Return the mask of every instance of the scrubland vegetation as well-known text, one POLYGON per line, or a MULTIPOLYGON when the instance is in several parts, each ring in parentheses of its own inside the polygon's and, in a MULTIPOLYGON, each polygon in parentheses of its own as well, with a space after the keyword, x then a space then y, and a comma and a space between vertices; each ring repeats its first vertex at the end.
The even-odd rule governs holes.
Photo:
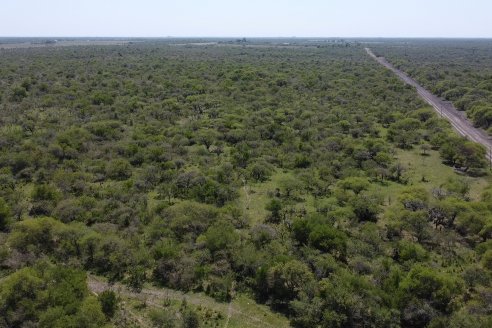
MULTIPOLYGON (((417 97, 416 93, 366 55, 362 46, 347 42, 279 47, 226 44, 196 46, 146 42, 122 46, 15 49, 0 51, 0 327, 78 327, 123 326, 188 327, 246 326, 246 320, 231 320, 226 305, 231 302, 254 319, 257 310, 263 326, 286 326, 286 319, 295 327, 484 327, 492 325, 492 194, 484 148, 461 138, 417 97), (212 299, 225 307, 162 299, 160 304, 132 299, 109 290, 94 296, 86 285, 87 274, 125 286, 135 294, 145 289, 171 289, 212 299), (276 314, 263 314, 253 300, 276 314)), ((432 86, 454 84, 467 92, 451 100, 461 101, 474 87, 460 83, 477 80, 479 101, 463 108, 473 114, 476 107, 488 103, 485 60, 478 59, 469 66, 451 65, 443 83, 431 79, 432 86)), ((453 58, 430 46, 413 62, 417 76, 430 76, 453 58), (438 66, 430 70, 427 58, 438 66)), ((394 48, 389 58, 403 66, 411 64, 394 48)), ((453 88, 442 88, 443 95, 453 88)))
POLYGON ((430 41, 417 40, 394 44, 387 44, 377 49, 397 66, 405 71, 415 78, 432 92, 441 97, 452 102, 460 110, 465 111, 476 127, 483 128, 492 134, 492 115, 492 42, 488 40, 435 40, 430 41))

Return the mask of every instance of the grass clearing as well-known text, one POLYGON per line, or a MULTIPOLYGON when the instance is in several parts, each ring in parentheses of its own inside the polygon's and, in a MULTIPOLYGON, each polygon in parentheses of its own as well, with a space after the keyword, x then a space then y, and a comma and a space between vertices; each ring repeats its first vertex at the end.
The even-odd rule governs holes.
POLYGON ((250 298, 248 296, 240 294, 232 301, 232 315, 229 323, 229 327, 235 327, 239 328, 248 327, 290 327, 288 319, 280 314, 272 312, 267 306, 258 304, 250 298))
POLYGON ((279 181, 283 178, 287 177, 291 174, 278 170, 269 180, 263 183, 257 183, 245 184, 240 190, 239 202, 247 215, 251 220, 252 225, 263 221, 269 213, 265 208, 270 198, 268 193, 274 192, 279 185, 279 181))
MULTIPOLYGON (((247 215, 251 220, 252 225, 262 222, 267 217, 269 213, 265 208, 270 200, 271 198, 270 194, 273 194, 277 188, 280 188, 283 179, 287 179, 293 176, 292 172, 285 170, 277 170, 270 178, 267 182, 259 183, 247 184, 240 189, 239 203, 247 215)), ((304 208, 309 212, 314 211, 315 198, 311 195, 307 193, 303 194, 296 192, 292 200, 290 200, 289 204, 296 208, 304 208)))
POLYGON ((385 182, 385 184, 373 185, 373 189, 383 196, 386 204, 390 205, 401 191, 408 186, 421 186, 430 191, 434 188, 441 186, 446 183, 449 179, 456 178, 461 178, 467 181, 470 185, 469 197, 473 200, 480 200, 481 195, 487 186, 492 182, 492 178, 490 174, 482 177, 472 177, 466 176, 457 172, 452 168, 442 163, 439 152, 430 150, 426 156, 421 155, 420 149, 413 149, 411 150, 398 150, 396 155, 398 160, 405 168, 404 177, 408 179, 408 184, 401 184, 389 181, 385 182))

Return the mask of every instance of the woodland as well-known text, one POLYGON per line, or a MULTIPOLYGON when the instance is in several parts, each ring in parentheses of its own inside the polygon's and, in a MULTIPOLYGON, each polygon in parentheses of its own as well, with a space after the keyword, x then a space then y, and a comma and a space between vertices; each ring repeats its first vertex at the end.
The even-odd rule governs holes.
MULTIPOLYGON (((246 327, 245 320, 230 321, 228 312, 214 312, 207 302, 198 303, 193 297, 205 297, 212 304, 235 304, 244 297, 249 301, 239 310, 264 309, 251 317, 275 316, 267 327, 492 327, 492 186, 485 149, 461 137, 407 86, 365 54, 363 41, 303 42, 283 44, 245 40, 201 44, 152 40, 121 45, 45 47, 0 50, 0 327, 246 327), (157 304, 132 298, 112 287, 96 295, 87 282, 96 278, 138 294, 150 290, 181 291, 189 301, 164 299, 157 304)), ((483 41, 404 42, 396 40, 370 46, 439 95, 452 101, 480 127, 487 129, 492 125, 492 43, 483 41)))

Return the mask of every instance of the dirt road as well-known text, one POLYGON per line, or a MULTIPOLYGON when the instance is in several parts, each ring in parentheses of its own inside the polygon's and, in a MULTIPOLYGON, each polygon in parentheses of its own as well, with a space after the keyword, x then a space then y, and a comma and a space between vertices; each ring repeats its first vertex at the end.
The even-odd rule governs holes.
POLYGON ((376 56, 369 48, 365 48, 366 52, 379 63, 393 72, 406 83, 416 88, 418 94, 435 109, 437 113, 448 120, 456 131, 468 139, 484 146, 487 150, 487 157, 491 159, 492 153, 492 139, 488 136, 486 132, 480 129, 476 128, 468 121, 463 112, 458 111, 453 105, 452 103, 444 101, 427 90, 406 74, 396 68, 383 57, 376 56))

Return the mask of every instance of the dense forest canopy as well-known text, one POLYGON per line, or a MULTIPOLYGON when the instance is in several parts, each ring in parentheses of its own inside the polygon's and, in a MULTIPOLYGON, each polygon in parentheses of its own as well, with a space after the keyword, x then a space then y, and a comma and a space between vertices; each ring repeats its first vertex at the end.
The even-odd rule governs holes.
MULTIPOLYGON (((122 284, 135 293, 147 288, 165 288, 207 296, 224 303, 247 297, 288 318, 293 327, 483 327, 492 325, 492 191, 484 149, 460 137, 416 96, 416 92, 368 57, 361 42, 338 40, 331 42, 292 41, 274 45, 272 40, 255 43, 245 39, 210 43, 145 41, 116 46, 38 47, 0 50, 0 327, 83 327, 122 326, 191 327, 229 324, 224 315, 192 302, 137 303, 109 290, 94 296, 86 284, 87 276, 122 284)), ((478 106, 490 106, 489 44, 455 41, 456 52, 441 51, 449 45, 423 45, 413 49, 393 41, 389 46, 376 45, 375 49, 419 77, 442 72, 446 77, 428 82, 433 91, 454 101, 477 95, 465 108, 477 120, 478 106)))

